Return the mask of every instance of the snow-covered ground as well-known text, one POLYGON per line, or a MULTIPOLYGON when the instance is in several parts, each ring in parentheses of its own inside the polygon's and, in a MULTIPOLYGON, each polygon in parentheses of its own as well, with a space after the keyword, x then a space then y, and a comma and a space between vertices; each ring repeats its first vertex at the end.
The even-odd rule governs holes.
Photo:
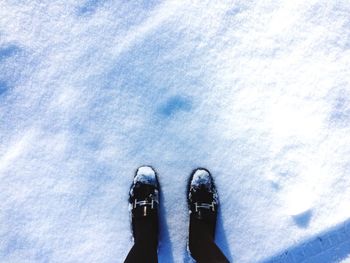
POLYGON ((162 188, 160 262, 187 262, 186 243, 188 220, 185 189, 191 170, 199 166, 207 167, 215 178, 221 202, 217 236, 217 241, 231 262, 349 262, 350 246, 350 1, 308 0, 163 1, 147 0, 125 1, 103 0, 0 0, 0 262, 12 263, 33 262, 96 262, 100 263, 123 262, 132 244, 127 201, 129 188, 137 166, 149 164, 156 168, 162 188))

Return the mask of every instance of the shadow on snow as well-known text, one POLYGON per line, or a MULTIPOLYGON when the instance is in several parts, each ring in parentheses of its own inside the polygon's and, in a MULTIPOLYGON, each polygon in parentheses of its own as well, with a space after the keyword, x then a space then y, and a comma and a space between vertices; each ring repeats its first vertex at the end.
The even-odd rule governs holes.
POLYGON ((260 263, 302 263, 300 262, 309 263, 323 263, 338 262, 346 258, 350 253, 350 218, 348 220, 325 232, 321 233, 317 236, 289 248, 282 253, 265 260, 260 263))

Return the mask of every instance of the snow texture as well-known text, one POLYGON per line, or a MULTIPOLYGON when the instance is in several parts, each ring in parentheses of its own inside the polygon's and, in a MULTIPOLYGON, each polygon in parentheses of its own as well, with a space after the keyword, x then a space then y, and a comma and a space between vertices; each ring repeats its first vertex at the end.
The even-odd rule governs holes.
POLYGON ((217 231, 217 242, 231 262, 346 262, 350 255, 350 135, 350 2, 346 0, 286 0, 276 1, 240 0, 226 1, 138 0, 134 1, 90 0, 0 0, 0 262, 11 263, 122 262, 132 246, 128 206, 128 193, 136 168, 149 163, 157 170, 161 187, 160 198, 161 244, 159 248, 159 262, 187 262, 186 242, 188 227, 186 187, 190 172, 197 167, 207 167, 213 175, 221 201, 217 231))

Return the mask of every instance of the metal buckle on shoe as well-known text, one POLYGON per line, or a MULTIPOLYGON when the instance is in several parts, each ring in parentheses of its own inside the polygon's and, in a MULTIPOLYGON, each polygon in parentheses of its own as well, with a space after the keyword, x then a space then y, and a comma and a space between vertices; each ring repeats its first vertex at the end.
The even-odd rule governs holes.
POLYGON ((138 206, 151 206, 151 209, 154 209, 155 207, 155 203, 159 204, 158 203, 158 201, 157 201, 153 199, 152 198, 150 202, 146 200, 139 201, 138 202, 136 198, 134 202, 133 208, 136 208, 138 206))
POLYGON ((194 203, 195 207, 195 212, 198 212, 198 208, 211 209, 214 213, 215 211, 215 207, 216 203, 213 201, 211 204, 207 203, 194 203))

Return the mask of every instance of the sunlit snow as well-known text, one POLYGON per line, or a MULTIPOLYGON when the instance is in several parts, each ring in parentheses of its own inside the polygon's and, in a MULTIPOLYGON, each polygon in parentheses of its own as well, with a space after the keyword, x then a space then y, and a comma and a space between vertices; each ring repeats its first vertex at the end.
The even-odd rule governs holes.
POLYGON ((221 205, 217 230, 217 242, 231 262, 346 262, 350 256, 350 3, 346 0, 216 1, 180 1, 44 0, 0 0, 0 262, 12 263, 33 262, 99 262, 123 262, 132 244, 127 195, 136 170, 140 165, 151 165, 156 169, 161 187, 160 206, 161 232, 159 252, 160 262, 189 262, 186 247, 188 220, 186 197, 187 181, 193 169, 202 166, 210 170, 217 186, 221 205))

